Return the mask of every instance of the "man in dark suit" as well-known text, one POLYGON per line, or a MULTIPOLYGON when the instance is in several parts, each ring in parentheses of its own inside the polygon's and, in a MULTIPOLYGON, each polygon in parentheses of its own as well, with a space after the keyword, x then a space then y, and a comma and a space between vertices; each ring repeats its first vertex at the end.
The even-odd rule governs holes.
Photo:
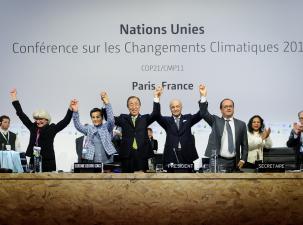
POLYGON ((153 136, 153 132, 152 128, 148 127, 147 129, 148 135, 150 146, 150 150, 148 162, 149 170, 151 170, 155 169, 156 163, 156 155, 158 148, 158 142, 153 136))
POLYGON ((296 165, 297 169, 300 169, 300 165, 303 164, 303 111, 300 111, 298 114, 299 122, 293 124, 293 128, 290 134, 290 136, 287 142, 287 146, 293 148, 295 152, 296 156, 296 165))
POLYGON ((234 102, 230 99, 223 99, 220 104, 220 108, 222 116, 211 115, 208 111, 208 103, 206 100, 207 91, 205 86, 201 85, 203 99, 202 101, 204 102, 201 109, 202 116, 211 127, 212 129, 205 154, 206 156, 211 157, 215 153, 218 157, 219 164, 221 164, 225 167, 227 171, 235 171, 243 167, 244 163, 247 161, 248 149, 247 130, 245 122, 239 120, 233 117, 234 113, 234 102))
MULTIPOLYGON (((158 102, 154 102, 153 108, 153 112, 150 114, 141 115, 140 112, 141 102, 139 98, 135 96, 130 96, 127 101, 127 106, 130 114, 122 114, 115 118, 115 124, 122 128, 122 139, 121 139, 119 155, 121 159, 122 167, 122 171, 125 172, 146 171, 148 166, 147 160, 148 160, 151 147, 147 133, 147 127, 156 120, 157 117, 160 110, 160 106, 158 102)), ((156 91, 155 92, 155 96, 157 96, 156 91)))
MULTIPOLYGON (((182 104, 180 100, 175 99, 170 102, 170 108, 172 115, 170 116, 159 116, 157 121, 166 132, 166 139, 163 156, 163 162, 165 167, 168 164, 173 163, 192 164, 194 160, 198 159, 198 155, 196 150, 194 138, 191 132, 191 127, 197 123, 202 119, 202 115, 199 110, 195 115, 189 114, 182 115, 182 104)), ((202 104, 199 100, 199 107, 202 104)), ((201 96, 201 90, 200 93, 201 96)))
POLYGON ((158 149, 158 142, 155 138, 154 140, 153 133, 153 132, 152 128, 147 128, 149 140, 151 145, 151 148, 152 152, 157 151, 158 149))

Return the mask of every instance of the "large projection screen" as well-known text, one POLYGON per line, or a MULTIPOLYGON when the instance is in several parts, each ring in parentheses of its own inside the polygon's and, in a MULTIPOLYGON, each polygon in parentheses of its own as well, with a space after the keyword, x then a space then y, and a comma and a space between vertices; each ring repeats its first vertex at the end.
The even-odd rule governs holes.
MULTIPOLYGON (((12 122, 11 129, 18 133, 23 151, 27 147, 29 134, 15 114, 9 98, 9 90, 17 87, 18 97, 24 110, 30 117, 33 111, 40 108, 48 109, 55 123, 62 119, 72 98, 77 98, 80 103, 80 114, 82 123, 90 123, 89 112, 92 107, 101 106, 99 94, 102 90, 108 91, 115 114, 127 113, 126 100, 129 95, 138 95, 142 102, 141 113, 150 113, 152 109, 153 89, 155 85, 164 83, 164 91, 161 101, 162 115, 170 115, 169 101, 175 97, 183 101, 183 113, 197 113, 199 96, 198 85, 203 82, 208 89, 209 112, 220 115, 219 104, 222 99, 227 97, 235 100, 235 117, 247 122, 252 115, 259 114, 264 118, 266 125, 272 128, 272 138, 275 147, 285 146, 292 125, 297 119, 297 113, 302 109, 303 59, 303 16, 302 12, 303 2, 299 0, 287 1, 268 0, 244 1, 237 0, 225 1, 214 0, 210 1, 125 1, 121 0, 105 1, 38 1, 4 0, 0 2, 1 46, 0 58, 1 62, 0 114, 10 115, 12 122)), ((58 134, 55 140, 55 150, 58 170, 70 171, 72 163, 76 160, 75 139, 80 135, 71 123, 67 128, 58 134)), ((196 138, 196 145, 200 157, 203 157, 211 128, 202 121, 191 129, 196 138)), ((159 142, 159 152, 163 151, 165 132, 155 123, 151 125, 159 142)), ((195 166, 199 167, 200 159, 195 166)))

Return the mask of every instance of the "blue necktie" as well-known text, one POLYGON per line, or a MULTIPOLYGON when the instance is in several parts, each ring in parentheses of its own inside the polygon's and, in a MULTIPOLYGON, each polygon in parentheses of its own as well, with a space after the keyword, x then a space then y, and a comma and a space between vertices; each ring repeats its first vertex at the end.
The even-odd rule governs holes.
POLYGON ((230 124, 229 125, 230 120, 226 120, 226 127, 228 138, 228 149, 230 153, 234 153, 234 148, 235 150, 234 146, 233 135, 232 130, 230 124))

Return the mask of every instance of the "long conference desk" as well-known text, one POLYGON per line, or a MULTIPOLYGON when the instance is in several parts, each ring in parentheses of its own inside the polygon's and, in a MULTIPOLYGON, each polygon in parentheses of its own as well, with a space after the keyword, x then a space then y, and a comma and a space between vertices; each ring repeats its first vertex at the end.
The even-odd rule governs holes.
POLYGON ((124 224, 130 225, 137 224, 234 224, 303 224, 303 173, 284 173, 258 174, 248 173, 230 174, 194 173, 190 174, 180 173, 146 173, 124 174, 102 173, 81 173, 77 174, 67 173, 46 173, 28 174, 15 173, 11 174, 0 174, 0 225, 19 224, 124 224))

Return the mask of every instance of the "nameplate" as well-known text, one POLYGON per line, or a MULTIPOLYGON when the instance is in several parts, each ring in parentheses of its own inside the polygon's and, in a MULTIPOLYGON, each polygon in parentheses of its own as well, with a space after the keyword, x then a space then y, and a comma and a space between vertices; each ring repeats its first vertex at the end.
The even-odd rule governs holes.
POLYGON ((167 172, 172 172, 189 173, 194 172, 194 164, 185 164, 177 163, 179 164, 170 163, 170 164, 165 165, 167 172))
POLYGON ((74 172, 77 173, 100 173, 102 170, 102 163, 74 163, 74 172))
POLYGON ((100 163, 75 163, 74 166, 74 168, 102 168, 102 164, 100 163))
POLYGON ((283 163, 258 163, 256 168, 258 172, 285 172, 285 164, 283 163))

